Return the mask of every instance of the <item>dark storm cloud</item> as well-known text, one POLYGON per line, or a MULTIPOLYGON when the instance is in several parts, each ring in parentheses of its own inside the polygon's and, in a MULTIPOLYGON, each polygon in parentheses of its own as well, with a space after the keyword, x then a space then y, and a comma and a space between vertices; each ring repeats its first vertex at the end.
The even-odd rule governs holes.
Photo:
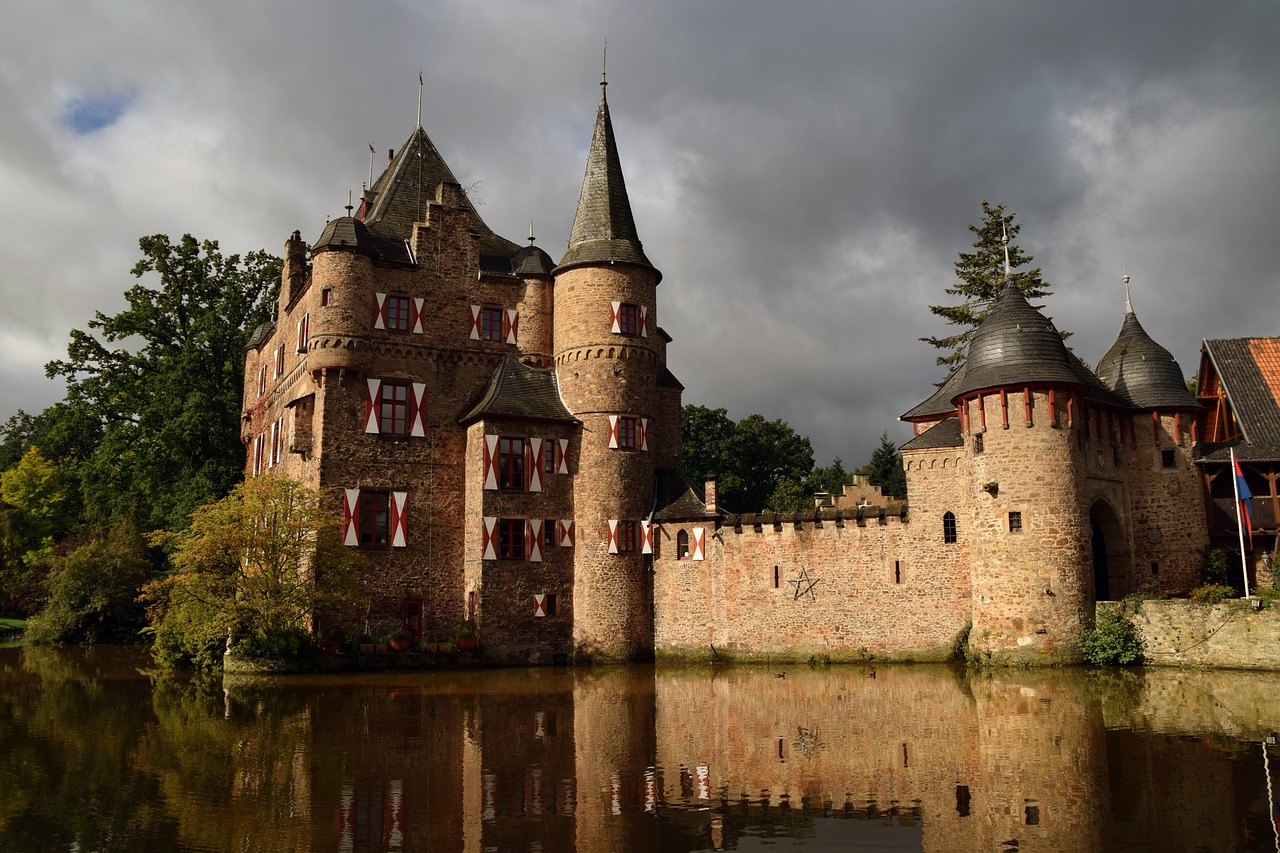
MULTIPOLYGON (((864 462, 884 430, 899 441, 910 434, 895 417, 928 394, 940 374, 920 336, 945 333, 926 306, 941 301, 982 199, 1007 203, 1024 225, 1021 239, 1057 292, 1045 305, 1084 359, 1097 361, 1121 325, 1121 259, 1133 277, 1135 306, 1146 328, 1192 372, 1201 337, 1276 333, 1280 164, 1276 8, 1268 3, 753 3, 705 0, 661 3, 392 3, 300 5, 120 3, 107 14, 36 9, 0 38, 0 102, 15 119, 0 127, 0 174, 23 202, 0 214, 8 236, 0 340, 30 364, 58 355, 68 329, 117 304, 138 235, 158 231, 219 237, 227 249, 278 248, 295 226, 311 240, 368 176, 368 142, 378 148, 376 170, 414 126, 418 69, 425 70, 423 124, 494 229, 519 241, 533 219, 541 245, 557 257, 565 246, 595 112, 602 40, 609 37, 609 98, 636 218, 648 254, 664 272, 658 319, 673 336, 670 362, 692 402, 785 419, 813 438, 821 463, 838 453, 852 466, 864 462), (75 137, 59 119, 66 103, 89 92, 138 92, 119 119, 87 137, 75 137)), ((37 399, 5 374, 9 410, 37 399)))

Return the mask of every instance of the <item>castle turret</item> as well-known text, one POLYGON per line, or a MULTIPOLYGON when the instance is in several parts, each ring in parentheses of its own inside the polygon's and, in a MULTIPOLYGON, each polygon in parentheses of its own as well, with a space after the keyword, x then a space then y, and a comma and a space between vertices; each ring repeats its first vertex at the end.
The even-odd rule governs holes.
POLYGON ((647 432, 655 418, 661 362, 656 317, 656 287, 661 276, 644 254, 632 216, 603 89, 580 198, 567 251, 554 273, 553 358, 564 403, 582 422, 582 440, 574 484, 574 501, 577 530, 574 594, 574 654, 581 660, 631 660, 647 658, 652 652, 652 614, 646 597, 647 527, 641 524, 652 510, 654 457, 647 432))

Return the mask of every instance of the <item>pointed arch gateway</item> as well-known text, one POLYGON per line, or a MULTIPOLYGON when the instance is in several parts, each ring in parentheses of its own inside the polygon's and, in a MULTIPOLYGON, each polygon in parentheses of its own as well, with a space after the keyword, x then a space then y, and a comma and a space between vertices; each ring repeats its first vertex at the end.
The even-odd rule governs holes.
POLYGON ((1126 537, 1118 516, 1105 499, 1099 499, 1091 506, 1089 514, 1091 533, 1092 566, 1094 601, 1117 600, 1133 591, 1128 567, 1130 562, 1126 537))

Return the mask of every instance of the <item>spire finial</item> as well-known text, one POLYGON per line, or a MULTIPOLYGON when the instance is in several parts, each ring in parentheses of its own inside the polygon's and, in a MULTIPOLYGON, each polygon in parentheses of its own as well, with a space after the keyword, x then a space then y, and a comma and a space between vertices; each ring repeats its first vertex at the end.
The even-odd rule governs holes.
POLYGON ((1123 272, 1122 279, 1125 288, 1126 304, 1126 314, 1132 314, 1133 310, 1131 302, 1129 285, 1130 283, 1130 277, 1127 271, 1127 263, 1122 256, 1122 268, 1123 272))
POLYGON ((373 183, 373 174, 375 150, 374 143, 371 141, 368 146, 370 155, 369 162, 369 175, 367 187, 372 187, 373 183))
POLYGON ((602 95, 608 84, 607 81, 607 36, 604 40, 604 45, 602 59, 602 75, 601 79, 602 95))
POLYGON ((1006 222, 1002 221, 1002 243, 1004 251, 1005 265, 1004 276, 1007 283, 1011 279, 1011 265, 1008 245, 1009 241, 1006 222))
POLYGON ((350 217, 353 209, 352 198, 352 192, 349 188, 348 193, 347 204, 345 205, 345 209, 348 217, 350 217))
POLYGON ((418 104, 417 113, 417 128, 421 129, 422 96, 424 84, 423 73, 420 68, 419 77, 418 104))
POLYGON ((533 220, 530 220, 529 225, 529 231, 528 240, 531 247, 534 243, 535 239, 534 230, 534 225, 533 220))

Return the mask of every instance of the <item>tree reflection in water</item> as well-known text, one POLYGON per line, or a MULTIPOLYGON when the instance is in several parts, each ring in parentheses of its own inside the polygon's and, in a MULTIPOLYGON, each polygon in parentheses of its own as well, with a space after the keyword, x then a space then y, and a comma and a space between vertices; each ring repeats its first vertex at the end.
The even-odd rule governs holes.
POLYGON ((865 667, 793 668, 777 679, 777 667, 547 669, 205 680, 160 677, 137 649, 0 650, 0 769, 6 781, 0 804, 0 850, 15 850, 656 851, 739 849, 970 851, 1275 850, 1261 743, 1280 727, 1280 683, 1266 674, 1071 670, 967 672, 943 667, 865 667))

